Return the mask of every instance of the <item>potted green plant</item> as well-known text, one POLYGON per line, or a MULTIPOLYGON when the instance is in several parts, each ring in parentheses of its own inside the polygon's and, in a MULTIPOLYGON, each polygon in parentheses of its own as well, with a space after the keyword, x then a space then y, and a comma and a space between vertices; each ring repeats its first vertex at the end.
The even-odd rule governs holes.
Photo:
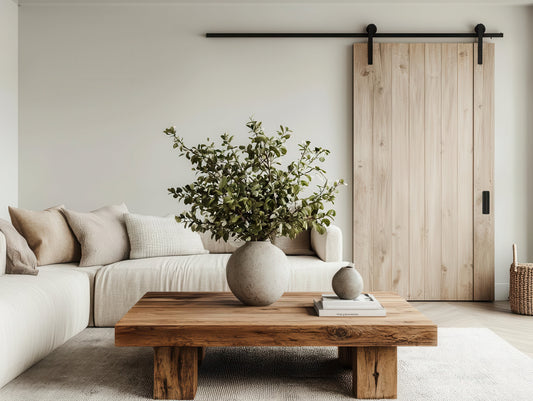
POLYGON ((189 147, 177 133, 175 127, 165 128, 164 133, 173 139, 173 147, 179 151, 179 155, 189 160, 196 175, 194 182, 181 187, 169 188, 169 194, 191 208, 176 216, 176 220, 183 223, 194 231, 211 233, 212 237, 226 241, 231 238, 247 241, 229 259, 226 271, 228 285, 236 297, 246 305, 268 305, 276 301, 287 288, 289 275, 287 258, 281 250, 269 242, 274 236, 286 236, 293 238, 304 230, 312 228, 323 234, 334 217, 336 212, 325 205, 334 203, 339 186, 345 184, 342 179, 331 182, 327 180, 325 171, 320 165, 330 153, 327 149, 312 146, 309 140, 299 144, 299 157, 283 166, 281 162, 287 152, 286 143, 292 135, 289 128, 281 126, 274 135, 266 135, 260 122, 251 119, 246 125, 250 131, 249 142, 245 145, 234 145, 234 137, 227 134, 221 135, 220 145, 207 138, 207 143, 189 147), (310 188, 313 178, 319 178, 321 182, 310 188))

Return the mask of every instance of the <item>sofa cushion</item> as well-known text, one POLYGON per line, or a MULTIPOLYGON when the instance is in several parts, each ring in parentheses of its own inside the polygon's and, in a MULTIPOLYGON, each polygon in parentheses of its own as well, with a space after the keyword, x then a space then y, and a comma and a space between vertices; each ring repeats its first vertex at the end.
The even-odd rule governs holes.
POLYGON ((61 205, 41 211, 35 211, 9 207, 9 212, 12 222, 15 227, 24 237, 35 254, 39 266, 57 263, 78 262, 80 259, 80 246, 69 226, 65 218, 60 211, 61 205))
POLYGON ((5 235, 0 231, 0 276, 4 275, 6 271, 6 250, 7 252, 5 235))
MULTIPOLYGON (((286 255, 315 255, 315 253, 311 247, 310 230, 306 230, 297 235, 296 238, 292 239, 285 237, 276 237, 272 243, 282 249, 286 255)), ((232 253, 241 246, 244 245, 245 241, 231 238, 227 241, 213 239, 211 232, 200 233, 204 247, 211 253, 232 253)))
POLYGON ((5 275, 0 277, 0 387, 14 378, 86 327, 89 315, 89 280, 87 275, 65 269, 59 270, 42 267, 38 276, 20 275, 5 275))
MULTIPOLYGON (((226 280, 226 274, 225 270, 230 254, 207 254, 196 255, 127 260, 105 266, 97 273, 95 285, 95 326, 114 326, 118 321, 146 292, 153 291, 229 291, 226 280)), ((326 263, 313 256, 289 256, 290 274, 289 291, 331 291, 331 278, 344 263, 326 263)))
POLYGON ((312 248, 320 259, 326 262, 340 262, 343 257, 343 243, 342 230, 337 226, 331 225, 326 228, 326 232, 322 234, 315 230, 311 230, 311 246, 312 248))
POLYGON ((94 288, 95 278, 97 273, 103 266, 98 266, 80 267, 76 264, 69 263, 67 264, 55 264, 41 267, 40 270, 54 270, 59 271, 63 269, 78 272, 88 277, 89 281, 90 309, 88 321, 88 326, 94 326, 94 288))
POLYGON ((300 233, 293 239, 286 237, 277 237, 273 239, 273 244, 279 247, 287 255, 314 255, 315 253, 311 247, 310 230, 305 230, 300 233))
POLYGON ((228 239, 228 241, 224 241, 223 239, 215 240, 212 236, 212 232, 199 233, 204 247, 208 252, 217 254, 232 253, 246 242, 232 238, 228 239))
POLYGON ((37 275, 38 271, 36 268, 37 264, 37 260, 33 252, 28 245, 26 241, 12 225, 12 224, 5 220, 0 219, 0 232, 2 232, 2 244, 0 244, 0 258, 2 258, 2 264, 5 263, 5 267, 1 268, 8 274, 20 274, 37 275))
POLYGON ((174 216, 164 217, 137 215, 139 214, 126 214, 125 219, 130 245, 130 259, 134 259, 154 257, 187 255, 209 253, 205 249, 199 234, 185 227, 183 223, 177 223, 174 216))
POLYGON ((66 209, 62 210, 67 219, 70 226, 81 245, 81 254, 80 267, 89 266, 104 265, 129 258, 129 241, 124 220, 124 214, 129 212, 124 203, 120 205, 106 206, 88 213, 78 212, 66 209))

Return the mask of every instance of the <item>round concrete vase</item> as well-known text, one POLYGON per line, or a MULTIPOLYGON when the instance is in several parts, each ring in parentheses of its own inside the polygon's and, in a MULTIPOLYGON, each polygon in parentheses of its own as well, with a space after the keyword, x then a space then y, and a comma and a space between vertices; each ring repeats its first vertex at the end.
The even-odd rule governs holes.
POLYGON ((354 299, 358 297, 362 292, 364 283, 362 277, 356 269, 351 265, 342 267, 333 277, 332 282, 333 290, 338 297, 342 299, 354 299))
POLYGON ((289 278, 289 270, 288 259, 283 251, 268 241, 250 241, 235 251, 231 256, 227 264, 226 271, 226 278, 231 291, 243 304, 251 306, 264 306, 272 304, 280 298, 287 289, 289 278))

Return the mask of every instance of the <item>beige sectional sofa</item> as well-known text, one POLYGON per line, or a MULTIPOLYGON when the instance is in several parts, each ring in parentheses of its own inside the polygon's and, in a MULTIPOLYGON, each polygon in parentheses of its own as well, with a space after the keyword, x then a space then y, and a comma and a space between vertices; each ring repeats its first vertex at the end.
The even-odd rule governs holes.
MULTIPOLYGON (((229 291, 225 276, 225 267, 230 254, 211 253, 207 254, 126 260, 104 266, 80 267, 76 264, 58 264, 39 267, 39 274, 35 276, 4 274, 6 253, 5 237, 0 232, 0 356, 0 387, 8 382, 88 326, 113 326, 144 293, 151 291, 229 291)), ((342 265, 342 234, 338 227, 330 226, 324 236, 311 231, 311 246, 316 256, 288 256, 291 271, 288 291, 331 291, 331 278, 342 265)), ((209 243, 204 243, 207 250, 216 251, 209 243)))

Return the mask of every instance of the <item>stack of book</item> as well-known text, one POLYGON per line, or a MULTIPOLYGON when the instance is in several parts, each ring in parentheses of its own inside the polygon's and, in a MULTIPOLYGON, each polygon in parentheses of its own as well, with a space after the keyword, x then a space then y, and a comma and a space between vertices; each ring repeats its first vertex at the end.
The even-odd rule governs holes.
POLYGON ((340 298, 333 294, 323 294, 320 300, 314 299, 314 307, 319 317, 320 316, 336 316, 340 317, 359 316, 386 316, 386 311, 376 298, 370 294, 362 294, 358 297, 352 300, 345 300, 340 298))

